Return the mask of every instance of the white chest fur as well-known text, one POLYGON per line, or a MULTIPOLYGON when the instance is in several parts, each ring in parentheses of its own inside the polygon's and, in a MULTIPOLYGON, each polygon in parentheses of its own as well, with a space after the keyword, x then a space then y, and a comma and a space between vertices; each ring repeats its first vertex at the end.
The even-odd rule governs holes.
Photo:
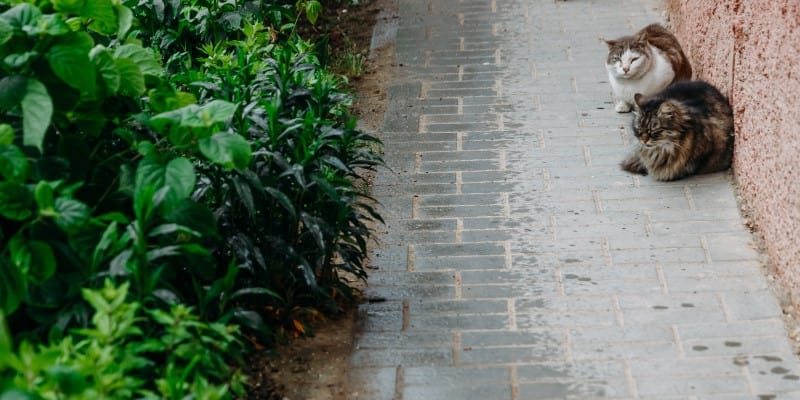
MULTIPOLYGON (((638 93, 649 96, 659 92, 671 83, 675 75, 672 65, 664 54, 654 46, 649 46, 651 52, 650 63, 642 66, 646 70, 640 71, 623 71, 620 62, 606 65, 614 96, 615 112, 629 112, 632 108, 634 95, 638 93)), ((629 68, 633 66, 628 62, 633 58, 632 54, 622 54, 623 63, 627 62, 625 66, 629 68)))

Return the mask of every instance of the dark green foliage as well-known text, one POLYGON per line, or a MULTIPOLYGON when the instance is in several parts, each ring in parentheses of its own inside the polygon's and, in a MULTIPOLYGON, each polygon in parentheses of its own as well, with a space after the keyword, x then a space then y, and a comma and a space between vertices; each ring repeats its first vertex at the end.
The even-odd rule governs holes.
POLYGON ((282 329, 304 330, 298 315, 304 310, 335 311, 352 294, 341 273, 365 279, 364 265, 371 222, 381 220, 361 185, 362 175, 382 162, 373 151, 378 140, 356 129, 340 79, 324 70, 310 45, 293 32, 300 15, 313 23, 320 11, 319 2, 146 0, 119 5, 110 0, 56 0, 39 4, 0 5, 0 310, 13 330, 7 335, 0 320, 0 356, 26 354, 41 364, 31 370, 42 377, 37 388, 16 382, 21 366, 0 362, 0 393, 62 393, 92 399, 103 374, 125 376, 119 395, 182 399, 184 393, 207 393, 207 398, 228 398, 219 388, 239 382, 236 374, 222 365, 235 360, 239 333, 224 326, 236 323, 252 342, 267 343, 282 329), (93 346, 111 346, 116 357, 108 369, 86 370, 93 346), (104 318, 116 319, 130 330, 100 334, 104 318), (217 347, 222 354, 203 352, 192 346, 217 347), (164 368, 143 368, 154 363, 164 368))

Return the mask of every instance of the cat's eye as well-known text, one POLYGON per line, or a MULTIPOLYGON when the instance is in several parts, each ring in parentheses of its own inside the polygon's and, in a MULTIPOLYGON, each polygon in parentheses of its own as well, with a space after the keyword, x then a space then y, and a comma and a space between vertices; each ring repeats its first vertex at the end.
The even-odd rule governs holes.
POLYGON ((634 62, 640 58, 641 57, 633 57, 631 60, 631 62, 634 62))
POLYGON ((615 56, 614 58, 613 56, 613 61, 617 62, 621 61, 621 58, 619 56, 615 56))

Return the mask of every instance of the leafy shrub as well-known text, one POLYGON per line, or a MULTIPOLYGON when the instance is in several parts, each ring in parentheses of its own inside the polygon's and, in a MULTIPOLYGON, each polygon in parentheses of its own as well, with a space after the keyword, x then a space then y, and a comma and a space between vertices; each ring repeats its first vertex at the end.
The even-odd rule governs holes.
MULTIPOLYGON (((169 76, 172 84, 190 93, 201 103, 230 105, 222 119, 232 116, 230 128, 247 138, 253 159, 237 162, 234 153, 228 155, 228 163, 195 162, 199 174, 194 199, 208 205, 217 219, 221 242, 215 254, 221 271, 233 261, 239 264, 236 287, 250 291, 248 296, 239 298, 237 316, 243 316, 243 310, 266 305, 273 311, 268 317, 284 316, 283 323, 293 327, 292 311, 308 307, 337 310, 337 301, 351 293, 339 274, 343 271, 360 278, 365 278, 363 262, 370 233, 367 223, 380 218, 369 205, 371 200, 357 184, 363 172, 380 164, 380 160, 367 146, 378 140, 355 129, 355 121, 347 114, 351 99, 340 89, 342 82, 322 68, 312 45, 292 34, 285 43, 272 44, 271 28, 245 18, 238 40, 210 41, 199 45, 202 55, 190 68, 179 70, 169 76)), ((167 138, 176 148, 195 142, 191 137, 206 128, 189 121, 207 105, 187 107, 155 116, 156 130, 169 133, 167 138)), ((263 326, 258 316, 251 313, 237 320, 247 326, 263 326)), ((210 310, 201 306, 203 315, 226 314, 222 309, 210 310)), ((215 120, 220 109, 207 109, 207 121, 215 120)), ((210 286, 192 285, 205 291, 210 286)))
MULTIPOLYGON (((10 314, 22 305, 22 310, 12 316, 20 329, 52 327, 57 337, 70 323, 87 324, 87 309, 80 299, 80 288, 100 283, 102 275, 116 274, 131 265, 120 263, 110 266, 102 256, 108 244, 96 247, 111 226, 128 223, 133 216, 129 190, 138 157, 135 147, 128 142, 137 131, 131 115, 140 111, 139 99, 160 77, 162 70, 153 52, 132 41, 108 40, 113 36, 123 38, 131 24, 131 11, 110 1, 94 0, 87 2, 54 2, 55 12, 47 14, 29 3, 22 3, 0 13, 0 54, 5 62, 0 67, 0 114, 2 118, 0 146, 0 200, 5 211, 0 216, 2 255, 0 259, 0 275, 4 276, 0 307, 10 314)), ((154 198, 141 191, 138 195, 140 209, 146 209, 145 203, 154 198)), ((139 250, 147 245, 139 243, 139 250)))
POLYGON ((300 14, 314 20, 319 3, 314 0, 299 3, 175 0, 166 4, 158 0, 121 4, 111 0, 58 0, 0 6, 0 308, 20 345, 11 351, 10 339, 0 334, 0 355, 17 361, 0 364, 0 386, 48 397, 73 394, 87 398, 108 395, 178 398, 187 393, 205 393, 214 399, 224 385, 236 385, 239 377, 224 365, 235 360, 240 335, 260 344, 270 339, 281 326, 303 332, 298 313, 308 310, 334 311, 352 293, 341 273, 363 278, 370 221, 381 221, 360 183, 361 175, 382 162, 370 149, 378 140, 356 129, 342 81, 324 70, 310 45, 291 31, 300 14), (237 323, 243 332, 225 327, 237 323), (200 350, 217 347, 219 353, 200 350))
POLYGON ((190 308, 180 305, 173 306, 169 311, 144 310, 138 302, 126 302, 129 287, 127 283, 117 286, 107 280, 103 288, 96 290, 83 290, 83 296, 93 309, 91 328, 76 330, 76 338, 68 337, 58 342, 42 346, 35 346, 24 340, 15 351, 0 317, 0 397, 28 399, 45 398, 59 398, 86 399, 111 398, 182 399, 191 394, 195 399, 228 399, 243 394, 243 376, 230 367, 228 357, 241 351, 236 336, 236 327, 219 324, 210 324, 199 321, 190 308))

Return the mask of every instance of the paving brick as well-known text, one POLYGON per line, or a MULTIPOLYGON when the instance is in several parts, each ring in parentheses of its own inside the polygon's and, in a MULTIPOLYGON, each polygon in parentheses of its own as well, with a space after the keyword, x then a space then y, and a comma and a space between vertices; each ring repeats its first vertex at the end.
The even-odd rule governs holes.
POLYGON ((741 379, 745 379, 742 369, 741 362, 737 362, 734 358, 725 356, 720 356, 716 357, 698 357, 674 359, 650 359, 646 358, 629 360, 629 363, 632 376, 637 379, 641 378, 686 377, 691 377, 696 376, 701 373, 705 375, 723 375, 739 377, 741 379))
POLYGON ((525 362, 564 361, 563 348, 554 343, 545 345, 533 346, 497 347, 488 348, 468 347, 463 349, 459 354, 460 363, 467 365, 472 364, 507 364, 525 362))
POLYGON ((544 363, 525 365, 521 365, 517 367, 517 375, 520 383, 528 383, 533 382, 578 379, 592 380, 597 381, 603 379, 614 379, 619 380, 624 378, 626 374, 623 362, 611 361, 602 361, 594 362, 588 361, 579 363, 544 363))
MULTIPOLYGON (((499 384, 510 384, 510 373, 508 367, 492 367, 483 366, 479 367, 441 368, 419 367, 413 367, 405 369, 404 378, 405 384, 409 386, 436 386, 440 385, 449 386, 453 386, 462 385, 467 382, 470 385, 499 384)), ((486 397, 489 398, 498 398, 496 397, 486 397)), ((421 399, 426 397, 418 397, 421 399)))
POLYGON ((415 257, 414 269, 418 271, 433 270, 467 270, 506 269, 506 258, 504 255, 486 256, 476 256, 461 256, 439 257, 415 257))
POLYGON ((640 395, 645 397, 659 395, 686 395, 729 394, 740 394, 749 393, 749 389, 745 379, 739 376, 704 376, 669 377, 669 380, 664 377, 643 377, 637 380, 637 385, 640 395))
POLYGON ((445 332, 421 332, 405 331, 403 332, 382 332, 356 335, 354 341, 354 349, 414 348, 427 348, 452 347, 453 334, 445 332))
POLYGON ((766 290, 764 291, 741 293, 726 293, 721 296, 732 320, 749 320, 772 319, 781 313, 780 307, 775 297, 773 296, 771 291, 766 290))
POLYGON ((547 292, 553 291, 555 288, 549 290, 538 285, 535 288, 525 284, 495 284, 493 285, 464 285, 462 288, 462 296, 465 298, 503 298, 524 297, 535 296, 547 292))
POLYGON ((398 349, 356 350, 351 354, 350 360, 350 364, 362 367, 388 367, 400 365, 417 366, 430 366, 434 365, 443 366, 448 366, 452 364, 452 350, 444 348, 422 348, 414 349, 408 348, 398 349))
POLYGON ((520 398, 531 399, 579 399, 602 398, 626 398, 628 394, 628 388, 626 382, 620 379, 609 381, 582 381, 548 382, 532 383, 520 384, 519 392, 520 398))
POLYGON ((394 300, 407 299, 426 299, 430 300, 451 299, 455 297, 455 286, 433 285, 394 285, 390 286, 372 285, 364 291, 367 297, 374 298, 382 298, 394 300))
POLYGON ((511 398, 512 389, 510 384, 493 384, 489 383, 478 386, 462 385, 447 386, 443 385, 429 386, 413 386, 407 387, 404 391, 404 398, 413 399, 440 400, 463 399, 504 399, 511 398))
POLYGON ((417 331, 450 331, 473 330, 502 330, 508 328, 508 316, 503 314, 484 314, 479 317, 472 315, 411 315, 409 322, 409 329, 417 331))
POLYGON ((497 314, 502 314, 508 312, 508 301, 501 299, 499 300, 494 299, 490 300, 464 300, 442 301, 412 301, 409 305, 409 312, 412 314, 443 315, 447 314, 468 315, 497 314))

